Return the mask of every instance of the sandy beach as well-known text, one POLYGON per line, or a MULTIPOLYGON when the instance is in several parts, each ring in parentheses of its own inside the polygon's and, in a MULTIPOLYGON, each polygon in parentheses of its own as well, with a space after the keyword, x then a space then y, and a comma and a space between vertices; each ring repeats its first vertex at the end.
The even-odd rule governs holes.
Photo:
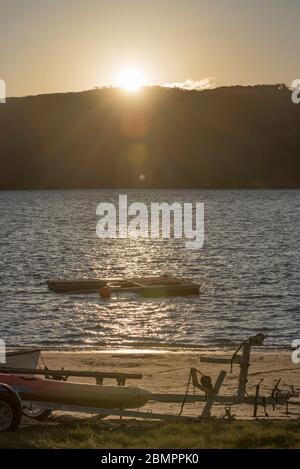
MULTIPOLYGON (((206 352, 196 350, 188 351, 177 350, 173 351, 131 351, 103 352, 74 352, 66 351, 44 352, 43 357, 49 369, 82 370, 142 373, 144 377, 140 380, 130 380, 125 384, 139 386, 156 393, 185 393, 190 369, 194 367, 211 376, 214 381, 221 369, 225 370, 227 374, 221 390, 221 395, 231 395, 236 393, 237 379, 239 372, 239 366, 234 364, 232 374, 228 365, 221 365, 201 363, 200 356, 226 357, 230 359, 234 350, 206 352)), ((269 396, 277 381, 281 378, 279 389, 288 390, 291 385, 300 390, 300 365, 293 364, 290 351, 274 351, 252 352, 247 391, 249 395, 254 394, 256 385, 263 378, 260 394, 269 396)), ((273 410, 271 406, 267 407, 269 418, 299 418, 300 414, 300 398, 292 398, 297 404, 289 406, 289 413, 287 417, 284 405, 273 410)), ((143 407, 143 411, 162 412, 176 414, 180 411, 181 403, 150 403, 143 407)), ((231 413, 238 419, 252 418, 253 407, 249 405, 236 405, 231 408, 231 413)), ((187 415, 199 415, 202 407, 201 402, 200 403, 186 404, 184 412, 187 415)), ((225 414, 224 405, 214 405, 212 415, 220 417, 225 414)), ((83 382, 95 382, 86 378, 72 378, 72 381, 83 382)), ((264 409, 259 406, 258 417, 265 418, 264 409)), ((116 384, 111 380, 104 380, 104 384, 116 384)), ((194 392, 191 385, 190 393, 194 392)))

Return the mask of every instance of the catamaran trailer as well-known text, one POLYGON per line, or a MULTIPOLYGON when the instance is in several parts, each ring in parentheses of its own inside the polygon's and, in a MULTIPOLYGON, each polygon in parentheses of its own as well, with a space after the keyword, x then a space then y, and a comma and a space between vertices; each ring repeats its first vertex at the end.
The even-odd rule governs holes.
MULTIPOLYGON (((45 378, 57 381, 67 381, 69 377, 79 377, 94 378, 97 385, 102 385, 105 379, 115 379, 119 387, 120 386, 125 386, 127 380, 140 380, 143 375, 139 373, 129 373, 107 372, 93 371, 71 370, 52 370, 47 368, 43 369, 39 369, 31 367, 29 368, 12 367, 12 364, 7 363, 5 366, 1 365, 0 369, 0 373, 7 374, 15 374, 25 376, 44 376, 45 378)), ((25 402, 22 408, 23 414, 27 417, 43 421, 51 415, 52 409, 35 405, 31 403, 29 405, 25 402)))
POLYGON ((126 379, 141 379, 143 375, 138 373, 94 372, 78 371, 23 368, 12 368, 7 366, 0 368, 0 431, 17 429, 21 419, 20 412, 28 417, 43 420, 50 415, 51 411, 59 405, 75 405, 78 412, 84 411, 85 406, 106 407, 105 415, 109 415, 114 408, 132 407, 137 408, 149 399, 151 393, 135 387, 125 387, 126 379), (66 382, 69 377, 82 377, 95 378, 97 385, 66 382), (117 380, 118 386, 103 386, 103 381, 107 378, 117 380), (43 375, 47 379, 38 379, 38 375, 43 375), (51 401, 51 405, 44 405, 47 400, 51 401), (16 406, 16 396, 21 405, 16 406), (35 401, 44 401, 40 403, 35 401))
POLYGON ((34 401, 30 402, 21 400, 17 391, 13 388, 5 384, 0 384, 0 432, 17 430, 21 422, 23 407, 26 406, 27 408, 31 405, 35 408, 54 411, 76 412, 106 416, 109 414, 113 416, 138 418, 143 419, 172 421, 176 420, 195 421, 199 421, 199 417, 185 416, 178 416, 178 415, 128 410, 126 409, 94 407, 74 405, 52 402, 34 401))
MULTIPOLYGON (((250 358, 251 347, 262 345, 264 338, 263 333, 249 338, 240 345, 231 358, 204 357, 200 361, 208 363, 229 364, 231 368, 235 364, 239 365, 240 369, 236 394, 230 395, 221 395, 220 391, 227 371, 221 370, 214 384, 211 378, 195 368, 191 368, 185 394, 149 394, 147 401, 181 403, 181 411, 179 415, 147 412, 124 409, 122 405, 104 406, 92 404, 88 405, 84 404, 75 395, 72 402, 63 402, 63 400, 47 400, 44 395, 42 401, 37 394, 25 397, 22 393, 22 386, 15 388, 5 379, 6 383, 1 385, 1 375, 0 379, 0 431, 16 429, 20 423, 22 410, 26 407, 39 408, 43 410, 61 410, 71 412, 82 412, 104 416, 111 415, 115 416, 167 420, 189 420, 196 421, 202 418, 210 418, 213 404, 224 404, 226 413, 224 417, 231 417, 229 405, 244 404, 253 405, 253 417, 257 416, 258 406, 262 406, 267 417, 266 406, 270 405, 274 407, 285 405, 287 414, 289 404, 300 405, 300 402, 290 400, 295 397, 299 397, 299 393, 291 386, 290 390, 283 391, 279 388, 280 380, 277 381, 269 396, 260 395, 261 380, 257 385, 254 394, 250 395, 246 391, 250 358), (201 414, 197 417, 185 416, 181 415, 186 402, 198 402, 204 404, 201 414), (189 385, 202 391, 202 395, 189 395, 189 385)), ((121 388, 125 385, 125 379, 140 379, 142 375, 119 373, 86 372, 81 371, 17 369, 1 368, 0 373, 14 373, 18 375, 31 375, 43 375, 47 378, 52 377, 52 384, 67 380, 69 376, 87 376, 95 378, 99 389, 103 388, 103 379, 107 377, 116 379, 121 388)))
MULTIPOLYGON (((93 414, 105 417, 109 415, 114 416, 121 417, 166 421, 199 421, 204 416, 189 416, 172 414, 158 413, 146 411, 119 409, 110 409, 98 407, 92 407, 62 404, 53 402, 42 402, 38 401, 28 402, 22 402, 17 392, 11 387, 2 384, 0 387, 0 432, 12 430, 17 430, 21 421, 23 407, 31 408, 30 406, 44 410, 71 412, 93 414)), ((241 402, 240 398, 229 396, 215 396, 214 403, 227 404, 236 404, 245 403, 253 405, 286 405, 287 398, 282 396, 277 398, 273 397, 259 397, 255 402, 255 397, 251 396, 246 396, 245 400, 241 402)), ((159 402, 167 402, 182 403, 186 395, 178 394, 153 394, 150 401, 159 402)), ((185 402, 194 403, 207 403, 205 396, 190 395, 186 397, 185 402)))

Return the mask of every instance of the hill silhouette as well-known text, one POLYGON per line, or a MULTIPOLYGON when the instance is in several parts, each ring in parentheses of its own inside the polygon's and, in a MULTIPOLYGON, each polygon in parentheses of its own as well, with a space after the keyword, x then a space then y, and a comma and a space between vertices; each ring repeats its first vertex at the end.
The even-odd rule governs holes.
POLYGON ((260 85, 244 87, 239 86, 218 88, 199 92, 157 87, 146 88, 135 94, 112 88, 104 88, 75 93, 41 95, 21 98, 8 98, 6 104, 0 104, 0 140, 1 156, 0 189, 109 188, 272 188, 300 188, 300 106, 292 103, 290 90, 283 85, 260 85))

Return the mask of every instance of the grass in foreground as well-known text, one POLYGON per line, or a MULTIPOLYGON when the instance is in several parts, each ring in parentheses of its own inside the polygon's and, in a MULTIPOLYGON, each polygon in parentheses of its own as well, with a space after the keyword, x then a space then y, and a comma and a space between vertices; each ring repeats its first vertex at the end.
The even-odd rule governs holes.
POLYGON ((66 421, 56 418, 53 422, 46 425, 39 424, 22 428, 16 433, 0 433, 0 448, 141 448, 157 448, 166 449, 195 448, 199 449, 204 448, 300 448, 300 420, 278 421, 214 421, 166 423, 131 421, 100 421, 95 418, 66 421))

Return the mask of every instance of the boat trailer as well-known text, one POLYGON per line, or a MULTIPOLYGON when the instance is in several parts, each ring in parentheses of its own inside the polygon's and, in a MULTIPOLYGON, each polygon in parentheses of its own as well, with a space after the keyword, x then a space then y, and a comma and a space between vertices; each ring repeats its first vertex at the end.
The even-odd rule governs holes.
MULTIPOLYGON (((230 365, 230 372, 232 372, 234 363, 240 366, 240 370, 238 378, 237 391, 236 395, 218 395, 227 373, 227 372, 221 369, 214 385, 212 379, 196 368, 191 368, 185 395, 178 401, 182 403, 180 414, 182 414, 186 402, 205 402, 200 418, 210 418, 213 404, 216 403, 225 405, 225 418, 232 418, 230 411, 230 405, 245 404, 253 406, 253 417, 257 418, 258 407, 262 405, 265 417, 268 417, 267 406, 271 405, 275 411, 276 406, 286 405, 286 415, 289 415, 289 403, 291 398, 295 397, 299 397, 299 393, 291 386, 289 390, 283 391, 279 389, 280 379, 279 379, 268 397, 260 394, 262 378, 255 387, 255 394, 250 396, 247 392, 248 373, 251 362, 250 363, 251 348, 255 346, 262 346, 265 338, 264 334, 258 333, 241 343, 231 358, 205 357, 200 358, 201 363, 209 363, 230 365), (188 395, 190 384, 194 387, 192 388, 202 390, 204 394, 197 397, 188 395)), ((157 399, 166 402, 174 402, 174 399, 178 399, 175 395, 167 400, 164 399, 163 395, 156 395, 157 399)))
MULTIPOLYGON (((276 383, 270 395, 261 395, 261 379, 256 386, 254 395, 247 394, 248 373, 250 365, 251 347, 263 345, 265 335, 258 334, 247 339, 241 344, 230 358, 204 357, 200 358, 201 363, 211 363, 229 365, 231 372, 234 365, 240 366, 236 395, 221 395, 220 391, 227 374, 225 370, 220 371, 214 383, 211 377, 196 368, 191 368, 185 394, 152 393, 149 402, 175 403, 182 404, 179 414, 167 414, 148 411, 144 412, 139 410, 113 409, 94 407, 85 407, 52 402, 42 402, 38 401, 30 402, 21 401, 17 391, 5 384, 0 384, 0 426, 0 431, 18 429, 24 407, 30 407, 38 409, 43 412, 49 412, 53 410, 94 414, 105 416, 112 415, 112 416, 171 421, 177 420, 196 421, 212 418, 211 411, 214 404, 222 404, 226 407, 224 418, 233 419, 230 410, 232 405, 243 404, 251 405, 253 409, 252 416, 256 419, 259 405, 264 408, 264 416, 268 417, 267 406, 271 405, 274 409, 278 406, 285 406, 287 416, 289 412, 289 403, 300 405, 300 403, 291 401, 292 397, 299 397, 299 393, 291 386, 289 390, 279 390, 280 378, 276 383), (186 403, 200 403, 204 404, 202 411, 199 416, 184 416, 183 411, 186 403), (202 394, 189 394, 190 385, 202 392, 202 394), (9 422, 2 417, 9 414, 9 422)), ((94 377, 98 385, 102 385, 104 378, 116 379, 118 385, 124 386, 126 379, 141 379, 143 374, 131 373, 115 373, 60 370, 12 368, 2 367, 0 372, 21 375, 42 375, 49 379, 60 380, 67 380, 70 376, 77 377, 94 377)))

